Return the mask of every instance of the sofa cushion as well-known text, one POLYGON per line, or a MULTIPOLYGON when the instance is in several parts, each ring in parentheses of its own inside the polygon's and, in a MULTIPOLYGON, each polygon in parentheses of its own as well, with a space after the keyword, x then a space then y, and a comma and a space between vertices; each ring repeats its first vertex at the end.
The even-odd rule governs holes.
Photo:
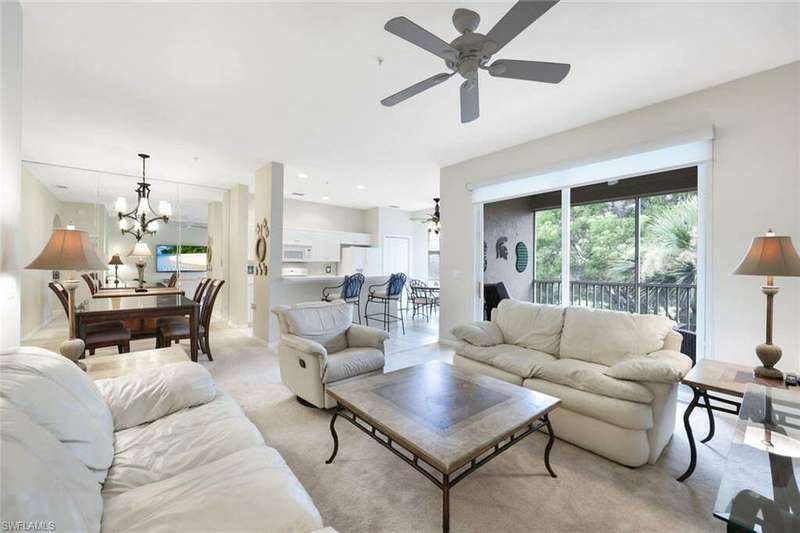
POLYGON ((384 355, 380 350, 373 348, 348 348, 337 353, 330 355, 327 360, 327 364, 322 377, 322 383, 327 384, 382 369, 385 363, 385 359, 384 355))
POLYGON ((564 307, 545 305, 507 299, 500 301, 493 319, 502 331, 504 343, 532 349, 558 356, 561 336, 564 320, 564 307))
POLYGON ((661 383, 679 383, 692 367, 692 362, 690 358, 682 353, 670 350, 660 350, 643 356, 624 360, 610 367, 605 371, 606 375, 617 379, 661 383))
POLYGON ((475 346, 491 346, 503 343, 503 334, 499 327, 496 323, 488 321, 478 321, 473 323, 460 325, 453 328, 450 333, 458 340, 464 341, 475 346))
POLYGON ((661 349, 665 338, 674 326, 674 322, 667 317, 654 315, 643 315, 578 307, 569 307, 566 311, 564 325, 561 340, 560 357, 579 360, 611 366, 623 360, 647 354, 661 349))
POLYGON ((564 409, 606 422, 623 428, 637 430, 647 430, 653 427, 653 411, 650 404, 641 403, 612 398, 573 388, 568 386, 534 378, 525 380, 523 386, 532 390, 550 395, 559 398, 562 403, 558 410, 564 409))
POLYGON ((60 355, 40 348, 22 347, 0 353, 0 395, 25 413, 36 423, 42 426, 68 447, 75 456, 91 469, 97 481, 102 482, 113 459, 113 421, 111 413, 98 389, 88 376, 71 361, 60 355))
POLYGON ((32 523, 53 524, 57 531, 74 531, 99 532, 103 508, 100 485, 83 463, 75 456, 69 448, 45 428, 37 424, 25 413, 6 400, 0 398, 0 418, 2 422, 0 433, 0 477, 2 481, 2 501, 0 511, 5 531, 7 524, 22 523, 32 523))
POLYGON ((118 495, 106 497, 102 524, 104 532, 117 533, 145 531, 171 533, 175 531, 306 532, 322 528, 322 520, 310 497, 276 450, 262 445, 242 450, 217 460, 183 472, 167 479, 138 487, 118 495))
POLYGON ((263 437, 257 429, 246 417, 238 403, 225 393, 219 392, 213 401, 196 407, 182 410, 147 424, 120 431, 115 434, 115 457, 103 488, 104 496, 119 494, 140 486, 160 481, 250 447, 263 445, 263 437))
POLYGON ((317 303, 313 305, 308 305, 276 308, 276 312, 284 321, 288 333, 313 340, 324 346, 329 354, 338 352, 347 348, 346 330, 351 326, 353 309, 352 305, 340 301, 332 303, 317 303))
POLYGON ((490 365, 523 378, 534 376, 543 364, 556 361, 555 357, 543 352, 509 344, 503 344, 487 347, 478 347, 462 341, 456 348, 456 353, 463 357, 490 365))
POLYGON ((178 410, 212 401, 216 394, 216 387, 210 374, 203 366, 192 362, 182 362, 111 379, 99 380, 95 382, 101 392, 113 415, 115 430, 120 430, 146 423, 163 417, 178 410))
POLYGON ((641 384, 630 381, 616 379, 605 374, 606 366, 573 359, 562 359, 543 364, 533 377, 603 396, 642 403, 650 403, 653 399, 653 393, 641 384))

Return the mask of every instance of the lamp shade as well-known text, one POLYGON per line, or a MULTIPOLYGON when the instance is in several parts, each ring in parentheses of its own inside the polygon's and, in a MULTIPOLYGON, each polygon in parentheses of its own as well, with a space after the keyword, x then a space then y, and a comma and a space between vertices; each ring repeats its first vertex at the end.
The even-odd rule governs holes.
POLYGON ((111 258, 108 264, 111 265, 120 265, 124 264, 119 254, 114 254, 111 258))
POLYGON ((84 231, 65 229, 54 229, 48 242, 40 254, 25 268, 31 270, 60 270, 83 271, 104 271, 106 266, 96 253, 89 238, 88 233, 84 231))
POLYGON ((134 257, 148 257, 153 256, 147 244, 143 242, 137 242, 133 248, 128 255, 134 257))
POLYGON ((770 231, 767 235, 754 238, 747 253, 733 273, 740 275, 785 276, 800 276, 800 257, 795 249, 789 236, 776 236, 770 231))

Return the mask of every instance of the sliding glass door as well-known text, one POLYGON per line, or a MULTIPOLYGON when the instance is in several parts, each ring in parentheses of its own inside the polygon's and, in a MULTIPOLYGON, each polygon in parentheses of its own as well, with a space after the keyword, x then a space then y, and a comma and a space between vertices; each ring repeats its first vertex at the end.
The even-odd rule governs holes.
POLYGON ((571 188, 568 205, 564 205, 559 191, 532 196, 534 246, 533 269, 533 302, 561 305, 563 296, 568 294, 569 305, 667 316, 676 321, 681 329, 691 335, 697 330, 698 211, 697 170, 693 167, 647 176, 571 188), (562 243, 564 238, 569 238, 568 279, 564 272, 562 243), (570 284, 568 293, 562 289, 564 283, 570 284), (569 227, 569 235, 564 235, 564 227, 569 227))

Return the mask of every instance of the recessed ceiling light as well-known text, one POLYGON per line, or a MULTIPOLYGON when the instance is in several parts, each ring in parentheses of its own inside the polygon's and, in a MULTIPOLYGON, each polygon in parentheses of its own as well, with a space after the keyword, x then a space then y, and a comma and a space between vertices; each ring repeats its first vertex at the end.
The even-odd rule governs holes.
POLYGON ((327 196, 322 196, 321 199, 325 201, 329 200, 330 198, 327 196))
POLYGON ((358 190, 364 190, 367 188, 363 185, 357 185, 356 188, 358 190))
POLYGON ((68 186, 62 185, 56 185, 55 187, 59 189, 64 189, 64 190, 68 189, 68 186))
POLYGON ((308 177, 308 175, 304 173, 299 173, 297 176, 298 178, 303 179, 307 179, 308 177))

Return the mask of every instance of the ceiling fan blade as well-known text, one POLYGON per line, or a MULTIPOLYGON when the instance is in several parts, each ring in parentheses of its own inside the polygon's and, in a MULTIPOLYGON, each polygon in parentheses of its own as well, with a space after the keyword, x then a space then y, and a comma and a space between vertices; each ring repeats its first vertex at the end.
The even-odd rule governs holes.
POLYGON ((466 80, 461 84, 460 91, 461 115, 461 122, 466 123, 476 120, 479 116, 479 96, 478 81, 477 77, 473 80, 466 80))
POLYGON ((540 0, 520 0, 505 14, 489 32, 486 37, 497 44, 498 50, 501 49, 519 34, 551 8, 558 3, 558 0, 538 1, 540 0))
POLYGON ((549 83, 558 83, 562 81, 569 72, 571 67, 569 64, 519 60, 496 60, 488 69, 491 76, 498 77, 509 78, 549 83))
POLYGON ((405 17, 401 16, 390 20, 384 25, 385 30, 445 60, 455 60, 458 56, 458 52, 446 42, 405 17))
POLYGON ((454 73, 444 73, 438 74, 426 79, 381 100, 381 104, 387 107, 390 107, 443 82, 450 78, 454 73))

